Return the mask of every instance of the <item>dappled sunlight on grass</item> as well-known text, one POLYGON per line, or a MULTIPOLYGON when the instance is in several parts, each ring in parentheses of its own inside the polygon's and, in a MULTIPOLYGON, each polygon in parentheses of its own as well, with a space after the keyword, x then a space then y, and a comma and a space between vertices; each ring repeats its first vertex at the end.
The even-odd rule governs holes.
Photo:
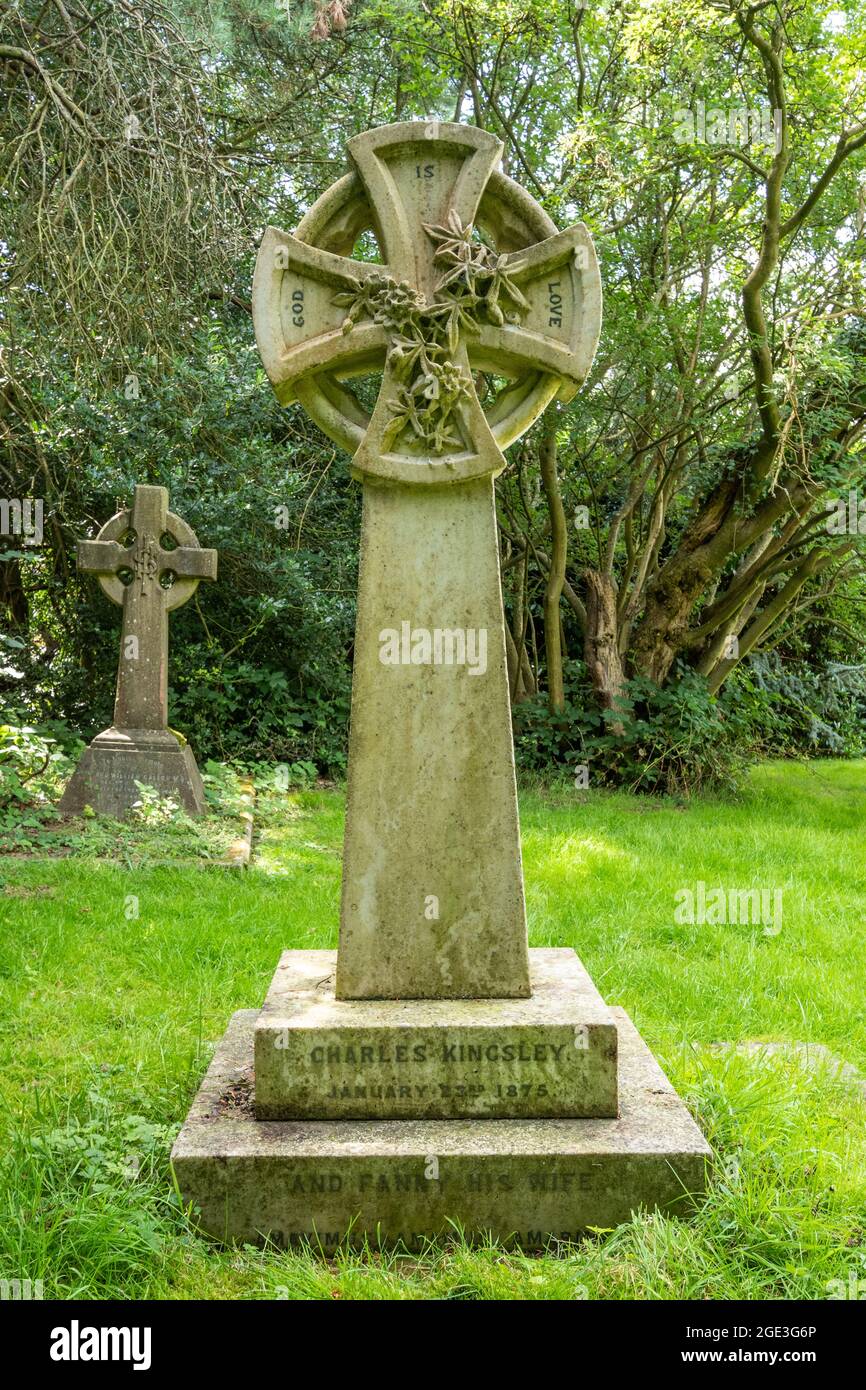
POLYGON ((284 877, 315 869, 326 878, 335 873, 339 876, 342 839, 342 794, 314 791, 282 792, 268 791, 259 793, 253 872, 284 877))
POLYGON ((524 852, 525 862, 540 873, 561 869, 567 872, 584 875, 602 862, 612 860, 624 860, 629 857, 625 851, 606 840, 590 834, 582 835, 543 836, 530 834, 524 836, 524 852))
POLYGON ((0 1117, 11 1156, 0 1239, 8 1263, 46 1281, 46 1295, 341 1298, 820 1297, 828 1278, 844 1278, 865 1224, 863 1101, 856 1089, 778 1059, 770 1066, 708 1045, 754 1039, 821 1042, 845 1060, 866 1069, 866 857, 863 852, 866 763, 758 767, 738 798, 708 797, 688 803, 556 790, 520 798, 530 943, 575 948, 608 1002, 625 1005, 720 1153, 720 1177, 689 1223, 646 1214, 607 1235, 535 1257, 454 1240, 417 1255, 346 1252, 326 1261, 316 1252, 219 1252, 193 1236, 172 1199, 166 1153, 230 1012, 260 1006, 282 949, 337 945, 344 796, 332 789, 259 795, 253 867, 247 872, 50 859, 6 860, 0 867, 0 1117), (768 936, 761 923, 677 920, 677 894, 701 882, 729 889, 783 889, 781 930, 768 936), (143 1164, 134 1185, 121 1173, 131 1145, 143 1164))

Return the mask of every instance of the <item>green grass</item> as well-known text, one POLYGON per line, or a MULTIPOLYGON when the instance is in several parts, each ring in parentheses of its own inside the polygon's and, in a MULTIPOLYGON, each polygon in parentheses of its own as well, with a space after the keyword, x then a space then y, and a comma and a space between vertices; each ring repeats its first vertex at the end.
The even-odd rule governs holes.
POLYGON ((686 1221, 645 1214, 614 1231, 533 1257, 454 1241, 414 1255, 353 1252, 328 1261, 317 1253, 214 1249, 194 1234, 173 1193, 167 1159, 171 1141, 231 1010, 260 1004, 282 948, 336 945, 343 801, 336 791, 311 791, 263 800, 256 866, 246 874, 70 859, 0 860, 0 1094, 0 1278, 42 1279, 46 1297, 271 1298, 826 1298, 828 1280, 866 1277, 866 1108, 858 1088, 786 1058, 762 1059, 708 1049, 712 1042, 763 1039, 819 1042, 866 1071, 866 953, 863 948, 866 859, 863 851, 866 763, 761 766, 738 799, 706 798, 686 804, 560 790, 522 795, 522 821, 531 945, 575 946, 608 1002, 625 1005, 701 1123, 719 1157, 712 1190, 686 1221), (709 888, 783 888, 782 930, 769 936, 760 925, 677 925, 674 894, 701 881, 709 888))

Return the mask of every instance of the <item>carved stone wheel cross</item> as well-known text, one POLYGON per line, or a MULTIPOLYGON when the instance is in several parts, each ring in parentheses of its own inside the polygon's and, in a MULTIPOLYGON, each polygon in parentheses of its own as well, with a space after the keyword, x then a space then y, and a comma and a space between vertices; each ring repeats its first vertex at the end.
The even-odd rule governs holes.
POLYGON ((321 196, 292 235, 269 227, 260 248, 253 287, 253 313, 260 355, 281 403, 297 399, 323 430, 352 456, 352 473, 364 486, 337 990, 338 998, 521 997, 530 991, 493 480, 505 465, 502 450, 526 430, 555 396, 567 401, 585 378, 594 356, 601 311, 600 279, 592 241, 582 224, 560 232, 529 195, 497 169, 503 146, 493 135, 474 127, 433 122, 396 124, 367 131, 347 144, 353 169, 321 196), (348 383, 379 372, 383 379, 371 413, 348 383), (381 262, 355 260, 352 252, 373 235, 381 262))
POLYGON ((95 575, 106 596, 122 608, 122 627, 113 724, 100 733, 85 751, 61 798, 60 811, 77 814, 88 806, 109 816, 124 817, 140 800, 140 784, 151 786, 163 796, 176 798, 190 816, 205 812, 204 787, 189 744, 168 728, 168 613, 189 601, 202 580, 216 580, 217 551, 200 547, 192 527, 168 509, 168 491, 160 486, 137 485, 131 508, 124 508, 105 523, 94 540, 81 540, 78 545, 78 569, 95 575))
POLYGON ((114 718, 115 729, 166 729, 167 717, 168 613, 190 601, 201 580, 216 580, 217 551, 200 547, 193 530, 183 519, 168 510, 168 491, 162 487, 139 485, 135 487, 132 509, 121 510, 105 523, 95 539, 78 542, 78 570, 95 574, 104 593, 124 610, 114 718), (128 660, 129 642, 134 643, 134 658, 128 660))
MULTIPOLYGON (((527 192, 496 169, 502 154, 501 141, 476 127, 434 123, 400 123, 371 130, 348 142, 355 170, 334 184, 313 206, 293 236, 269 227, 260 248, 254 288, 254 310, 259 353, 282 404, 297 398, 325 432, 351 454, 356 475, 410 483, 464 481, 503 469, 502 450, 521 435, 555 396, 568 401, 588 374, 598 337, 601 303, 600 279, 592 241, 582 223, 560 232, 527 192), (435 452, 403 435, 393 441, 393 406, 405 378, 392 344, 399 331, 399 305, 394 327, 378 321, 363 300, 364 286, 385 276, 435 305, 438 285, 449 267, 436 257, 441 245, 426 228, 450 227, 464 231, 478 229, 502 264, 499 272, 520 292, 526 308, 502 295, 505 322, 497 323, 481 299, 474 325, 463 316, 451 362, 468 376, 468 393, 460 418, 461 443, 435 452), (344 381, 384 369, 378 401, 371 419, 344 381), (385 264, 356 261, 350 255, 364 232, 373 232, 385 264), (494 400, 482 411, 473 380, 479 371, 503 382, 494 400), (346 296, 362 298, 362 311, 348 332, 346 296)), ((447 288, 462 289, 459 278, 447 288)))

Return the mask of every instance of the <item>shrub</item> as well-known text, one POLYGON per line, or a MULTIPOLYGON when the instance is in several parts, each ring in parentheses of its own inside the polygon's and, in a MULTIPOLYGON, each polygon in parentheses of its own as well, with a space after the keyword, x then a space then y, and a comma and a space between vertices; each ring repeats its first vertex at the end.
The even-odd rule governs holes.
POLYGON ((754 656, 740 668, 724 693, 723 700, 730 710, 736 709, 751 731, 752 740, 765 754, 774 756, 823 755, 858 757, 866 753, 866 666, 829 662, 814 667, 801 661, 785 660, 775 652, 754 656))
POLYGON ((712 697, 702 676, 683 668, 670 686, 660 687, 643 677, 630 680, 616 708, 602 713, 594 711, 583 664, 571 663, 567 673, 565 710, 552 714, 544 697, 520 704, 515 711, 515 744, 520 765, 540 772, 572 775, 576 766, 587 765, 590 784, 625 787, 633 791, 687 795, 713 786, 736 787, 756 740, 743 711, 712 697))

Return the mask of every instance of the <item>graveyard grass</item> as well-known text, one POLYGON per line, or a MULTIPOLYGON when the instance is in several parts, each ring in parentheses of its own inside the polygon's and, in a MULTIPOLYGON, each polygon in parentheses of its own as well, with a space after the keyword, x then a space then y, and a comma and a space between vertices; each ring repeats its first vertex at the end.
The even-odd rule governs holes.
POLYGON ((172 1189, 167 1151, 232 1010, 260 1006, 282 948, 335 946, 343 807, 339 791, 317 790, 261 798, 256 866, 248 872, 32 858, 0 862, 1 1141, 0 1278, 42 1279, 45 1298, 688 1298, 825 1298, 866 1278, 866 1134, 863 1093, 850 1081, 784 1056, 761 1060, 707 1044, 759 1040, 820 1043, 866 1072, 863 806, 866 763, 762 765, 738 798, 709 797, 684 804, 564 789, 523 791, 521 809, 531 945, 576 947, 608 1002, 625 1006, 704 1129, 718 1157, 711 1190, 685 1221, 645 1213, 617 1230, 532 1255, 464 1243, 458 1235, 419 1254, 352 1251, 327 1260, 316 1251, 219 1250, 196 1236, 172 1189), (771 936, 759 926, 676 924, 675 894, 699 881, 712 886, 783 888, 782 930, 771 936), (125 904, 131 892, 139 897, 139 920, 126 920, 125 904))

